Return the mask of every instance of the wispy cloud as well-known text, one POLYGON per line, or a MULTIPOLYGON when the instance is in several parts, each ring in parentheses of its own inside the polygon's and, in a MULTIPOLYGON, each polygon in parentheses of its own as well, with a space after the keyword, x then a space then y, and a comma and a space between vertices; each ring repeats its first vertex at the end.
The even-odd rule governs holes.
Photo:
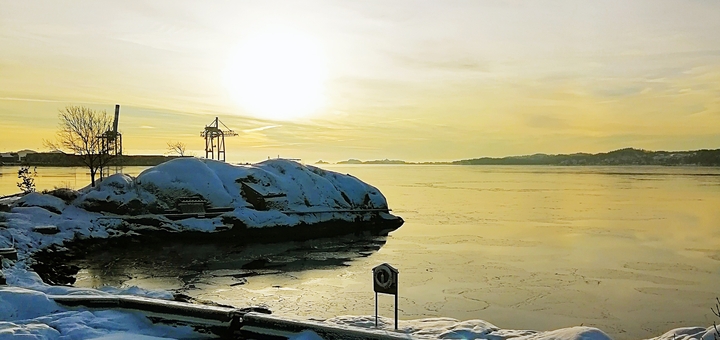
POLYGON ((89 102, 85 101, 79 102, 65 100, 47 99, 34 98, 12 97, 0 97, 0 101, 9 101, 30 102, 53 103, 79 104, 96 105, 105 105, 108 103, 93 102, 89 102))
POLYGON ((250 133, 257 132, 274 128, 280 127, 283 125, 267 125, 269 126, 265 126, 251 129, 242 130, 242 132, 246 133, 250 133))

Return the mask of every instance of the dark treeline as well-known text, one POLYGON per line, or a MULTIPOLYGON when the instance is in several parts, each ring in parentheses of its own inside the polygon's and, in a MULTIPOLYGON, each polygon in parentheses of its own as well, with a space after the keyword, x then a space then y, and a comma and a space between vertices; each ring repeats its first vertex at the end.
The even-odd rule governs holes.
MULTIPOLYGON (((29 153, 22 160, 15 164, 34 166, 85 166, 82 160, 81 156, 72 154, 54 153, 29 153)), ((148 155, 125 155, 119 156, 112 160, 111 165, 136 166, 153 166, 180 157, 178 156, 148 155)))

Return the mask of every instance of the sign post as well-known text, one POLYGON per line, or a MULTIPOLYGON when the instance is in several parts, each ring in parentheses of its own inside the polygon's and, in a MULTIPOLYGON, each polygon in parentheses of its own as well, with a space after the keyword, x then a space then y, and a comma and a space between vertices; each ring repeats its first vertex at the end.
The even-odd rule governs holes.
POLYGON ((395 331, 398 327, 398 270, 387 263, 380 264, 372 269, 375 295, 375 326, 378 327, 378 293, 391 294, 395 296, 395 331))

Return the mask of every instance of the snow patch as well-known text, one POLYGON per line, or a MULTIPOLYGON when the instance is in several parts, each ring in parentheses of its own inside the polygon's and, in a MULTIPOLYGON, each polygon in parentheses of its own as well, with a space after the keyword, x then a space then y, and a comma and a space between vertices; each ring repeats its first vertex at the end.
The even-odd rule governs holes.
MULTIPOLYGON (((0 287, 0 321, 0 339, 20 338, 27 339, 121 339, 125 338, 142 339, 164 339, 201 338, 209 336, 194 332, 190 327, 184 326, 176 327, 158 324, 154 324, 142 314, 138 312, 119 310, 91 310, 83 308, 66 308, 57 304, 44 293, 36 290, 16 287, 0 287)), ((77 291, 73 288, 67 287, 69 295, 77 291)), ((87 290, 81 292, 86 295, 87 290)))

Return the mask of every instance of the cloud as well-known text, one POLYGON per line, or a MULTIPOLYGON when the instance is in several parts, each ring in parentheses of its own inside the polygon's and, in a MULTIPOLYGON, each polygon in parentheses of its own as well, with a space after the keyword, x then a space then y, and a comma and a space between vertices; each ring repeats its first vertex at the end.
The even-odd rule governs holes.
POLYGON ((250 133, 257 132, 274 128, 280 127, 283 125, 267 125, 269 126, 265 126, 251 129, 242 130, 242 132, 246 133, 250 133))
POLYGON ((144 129, 155 129, 155 127, 146 125, 141 125, 143 126, 139 126, 139 128, 144 129))
POLYGON ((13 101, 30 102, 53 103, 66 103, 70 104, 71 103, 75 104, 77 103, 89 105, 103 105, 107 103, 91 102, 87 101, 77 102, 65 100, 46 99, 34 98, 12 97, 0 97, 0 101, 13 101))

